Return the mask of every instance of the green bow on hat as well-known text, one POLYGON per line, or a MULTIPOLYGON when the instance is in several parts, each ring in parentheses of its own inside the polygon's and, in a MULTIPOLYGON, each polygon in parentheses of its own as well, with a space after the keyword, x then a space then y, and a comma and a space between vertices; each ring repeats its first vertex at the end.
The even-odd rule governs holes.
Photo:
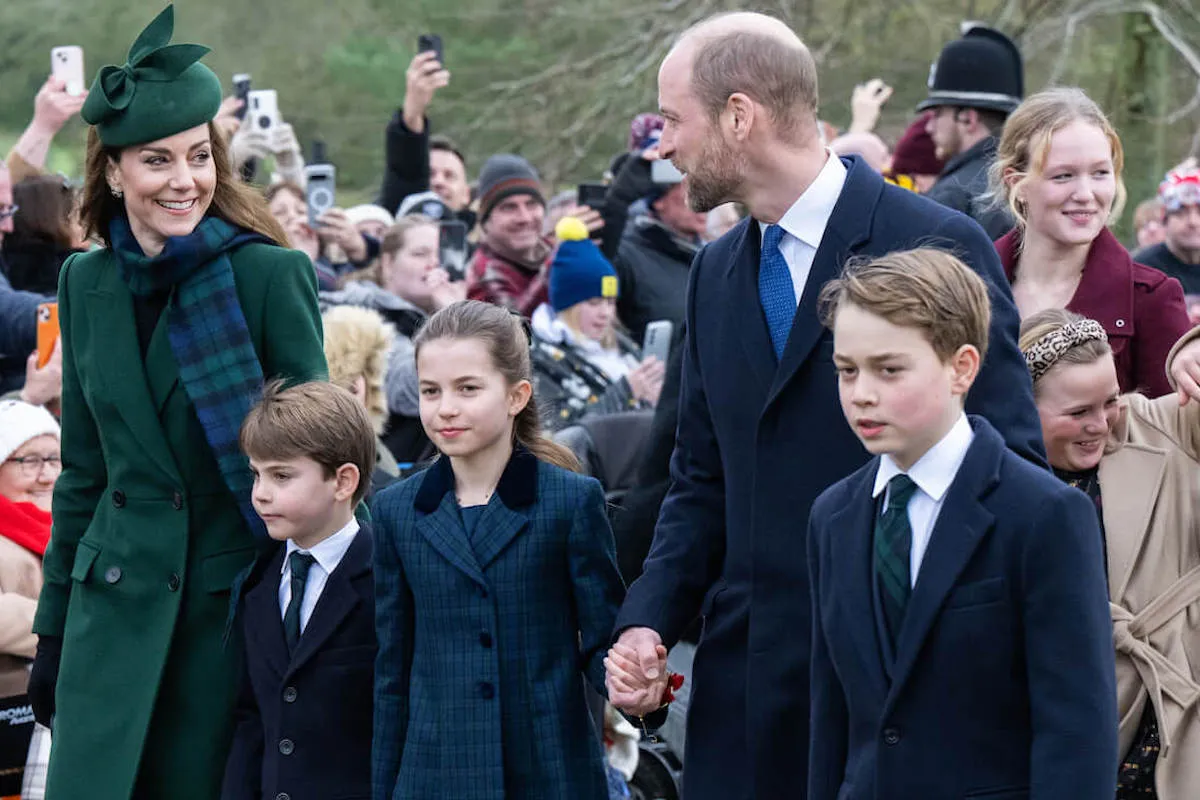
POLYGON ((211 50, 199 44, 169 44, 174 28, 173 4, 163 10, 140 34, 131 47, 127 64, 120 66, 107 65, 99 71, 81 111, 82 119, 95 127, 102 143, 110 147, 123 147, 158 140, 207 123, 215 117, 221 102, 221 86, 216 74, 198 61, 211 50))

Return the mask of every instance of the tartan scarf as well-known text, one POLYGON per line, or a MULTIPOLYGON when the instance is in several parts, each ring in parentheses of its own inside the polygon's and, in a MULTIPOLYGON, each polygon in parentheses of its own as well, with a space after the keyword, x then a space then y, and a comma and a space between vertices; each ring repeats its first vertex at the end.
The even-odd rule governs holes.
POLYGON ((254 537, 266 539, 266 527, 251 505, 252 474, 239 446, 240 427, 252 405, 263 393, 264 377, 236 292, 233 270, 228 253, 247 243, 270 240, 214 217, 205 217, 190 235, 169 238, 161 254, 148 259, 134 237, 127 219, 120 215, 111 222, 108 237, 119 264, 121 275, 133 294, 142 297, 173 288, 167 307, 169 341, 184 385, 222 475, 254 537))

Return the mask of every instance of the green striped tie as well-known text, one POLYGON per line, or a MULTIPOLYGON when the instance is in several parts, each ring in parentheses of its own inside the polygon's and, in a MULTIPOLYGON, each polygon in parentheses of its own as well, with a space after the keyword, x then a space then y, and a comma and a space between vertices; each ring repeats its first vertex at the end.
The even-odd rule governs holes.
POLYGON ((885 511, 876 521, 874 536, 874 554, 875 570, 880 582, 880 594, 890 639, 894 646, 900 629, 911 592, 910 562, 911 532, 907 510, 908 503, 918 486, 905 474, 898 474, 889 481, 887 495, 888 499, 885 511))

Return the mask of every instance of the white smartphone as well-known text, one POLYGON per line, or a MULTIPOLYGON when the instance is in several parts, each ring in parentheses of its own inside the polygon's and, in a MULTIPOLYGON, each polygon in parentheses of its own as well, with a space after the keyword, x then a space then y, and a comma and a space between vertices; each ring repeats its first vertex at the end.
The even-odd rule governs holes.
POLYGON ((73 96, 79 96, 86 90, 84 65, 82 48, 78 46, 61 46, 52 48, 51 53, 51 75, 65 82, 67 93, 73 96))
POLYGON ((335 204, 335 194, 336 168, 330 164, 311 164, 305 167, 306 185, 306 202, 309 224, 315 231, 318 227, 317 220, 326 212, 333 208, 335 204))
POLYGON ((659 320, 649 322, 645 330, 642 352, 643 359, 653 356, 665 365, 669 357, 673 332, 673 322, 669 320, 659 320))
POLYGON ((275 90, 249 90, 248 95, 248 105, 251 122, 254 127, 263 131, 268 131, 278 123, 279 117, 277 93, 275 90))

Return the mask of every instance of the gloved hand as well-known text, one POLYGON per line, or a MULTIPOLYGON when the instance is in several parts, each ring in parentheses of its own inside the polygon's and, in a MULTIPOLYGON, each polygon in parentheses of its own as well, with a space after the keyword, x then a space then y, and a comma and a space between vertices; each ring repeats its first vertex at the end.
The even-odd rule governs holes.
POLYGON ((39 639, 28 685, 28 694, 36 721, 46 727, 50 727, 51 719, 55 713, 55 696, 62 650, 62 637, 41 635, 39 639))

